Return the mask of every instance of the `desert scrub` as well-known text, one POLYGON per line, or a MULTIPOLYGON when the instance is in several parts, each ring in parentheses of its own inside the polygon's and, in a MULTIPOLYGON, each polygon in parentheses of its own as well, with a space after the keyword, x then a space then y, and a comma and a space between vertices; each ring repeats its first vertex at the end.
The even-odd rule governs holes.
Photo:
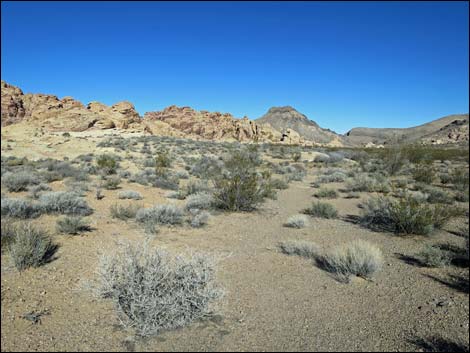
POLYGON ((110 206, 110 214, 112 218, 118 218, 116 219, 126 220, 135 218, 139 209, 141 208, 141 206, 132 204, 124 205, 118 204, 114 204, 110 206))
POLYGON ((427 267, 444 267, 450 265, 453 257, 449 251, 444 250, 437 246, 427 245, 423 250, 414 256, 419 260, 421 264, 427 267))
POLYGON ((315 256, 315 260, 318 266, 326 271, 335 274, 340 281, 349 281, 351 276, 357 276, 369 279, 377 272, 381 269, 383 262, 382 252, 374 245, 362 240, 358 240, 345 244, 341 245, 330 251, 324 252, 315 256))
POLYGON ((427 196, 426 198, 427 202, 434 203, 452 204, 453 200, 450 194, 443 190, 439 188, 428 185, 424 185, 420 187, 421 192, 423 192, 427 196))
POLYGON ((96 164, 98 169, 105 175, 115 174, 119 166, 118 160, 116 156, 108 154, 104 154, 99 156, 96 158, 96 164))
POLYGON ((283 190, 288 188, 288 182, 284 179, 272 179, 271 182, 272 189, 273 188, 277 190, 283 190))
POLYGON ((320 188, 314 195, 315 197, 320 198, 327 198, 331 199, 336 198, 338 197, 338 193, 336 190, 332 189, 320 188))
POLYGON ((34 218, 40 216, 42 212, 42 208, 39 204, 35 203, 28 199, 16 198, 1 198, 1 217, 8 217, 19 218, 23 219, 34 218))
POLYGON ((141 223, 147 224, 152 223, 156 224, 175 225, 182 224, 184 214, 182 210, 176 206, 171 204, 166 204, 164 205, 157 205, 150 208, 142 208, 138 210, 136 216, 136 220, 141 223))
POLYGON ((316 182, 320 184, 325 183, 339 182, 343 182, 346 180, 347 176, 344 172, 338 171, 336 171, 331 174, 326 174, 319 176, 316 180, 316 182))
POLYGON ((212 181, 214 185, 214 199, 215 205, 221 209, 232 211, 252 211, 268 196, 272 196, 273 189, 270 184, 270 173, 257 173, 256 169, 257 163, 254 157, 244 151, 234 151, 224 163, 225 169, 220 174, 213 176, 212 181))
POLYGON ((120 191, 118 194, 118 198, 121 199, 127 199, 140 200, 142 199, 142 195, 139 192, 130 190, 123 190, 125 191, 120 191))
POLYGON ((189 222, 192 228, 198 228, 202 227, 207 224, 208 221, 210 216, 210 213, 206 211, 202 211, 198 209, 191 209, 190 212, 190 217, 189 222))
POLYGON ((21 271, 29 267, 38 267, 48 262, 56 250, 57 246, 53 244, 52 240, 48 234, 43 229, 35 227, 34 225, 28 222, 29 223, 20 223, 15 229, 14 240, 9 244, 8 249, 12 262, 17 269, 21 271))
POLYGON ((36 185, 40 183, 40 178, 36 175, 31 172, 25 171, 21 171, 19 172, 8 172, 1 176, 1 181, 2 185, 10 192, 15 192, 26 191, 30 185, 36 185))
POLYGON ((417 182, 419 182, 427 184, 431 184, 433 181, 435 177, 435 170, 432 165, 426 164, 421 163, 416 165, 412 173, 413 179, 417 182))
POLYGON ((152 249, 145 245, 135 246, 124 244, 121 249, 101 256, 98 271, 98 290, 100 295, 113 301, 121 322, 126 327, 133 327, 139 335, 146 336, 164 331, 186 326, 196 320, 210 316, 213 310, 212 304, 223 295, 216 283, 214 263, 207 255, 195 254, 187 256, 173 256, 161 249, 157 248, 152 249))
POLYGON ((90 215, 93 211, 88 205, 86 201, 78 196, 78 195, 72 192, 56 191, 58 192, 51 192, 42 194, 39 199, 40 206, 42 210, 46 213, 57 213, 71 215, 80 215, 85 216, 90 215))
POLYGON ((308 219, 305 215, 299 215, 294 215, 288 218, 286 223, 283 225, 286 227, 294 228, 298 228, 298 229, 306 227, 309 224, 308 219))
POLYGON ((185 209, 188 210, 193 209, 197 209, 206 210, 212 208, 214 201, 213 202, 213 197, 211 194, 203 192, 202 192, 190 195, 186 198, 186 202, 185 209))
POLYGON ((11 244, 14 239, 15 234, 16 230, 16 226, 13 222, 9 217, 2 217, 1 222, 1 234, 0 232, 1 238, 0 236, 1 242, 1 247, 2 253, 5 248, 7 248, 9 244, 11 244))
POLYGON ((362 203, 361 222, 364 225, 375 230, 390 231, 399 234, 407 234, 428 235, 435 229, 439 229, 452 218, 464 214, 461 209, 438 204, 434 205, 423 203, 418 200, 411 195, 407 194, 402 198, 397 200, 383 197, 372 198, 362 203))
POLYGON ((155 170, 157 175, 162 175, 166 174, 166 169, 170 168, 171 166, 171 160, 167 151, 162 151, 156 154, 158 155, 155 158, 155 170))
POLYGON ((65 217, 58 219, 56 223, 56 228, 57 232, 62 233, 74 235, 80 234, 80 233, 85 231, 89 231, 90 229, 89 223, 79 216, 65 216, 65 217))
POLYGON ((119 183, 120 185, 121 180, 119 176, 111 175, 113 176, 107 176, 104 180, 101 185, 102 188, 109 190, 115 190, 119 188, 119 183))
POLYGON ((186 196, 202 192, 210 192, 211 189, 207 181, 203 180, 196 180, 192 179, 194 180, 190 180, 184 189, 186 196))
POLYGON ((328 203, 322 202, 315 202, 308 208, 303 210, 303 213, 309 215, 313 217, 324 218, 328 219, 337 218, 338 214, 338 212, 334 206, 328 203))
POLYGON ((295 255, 310 259, 314 259, 319 254, 319 249, 317 245, 311 242, 303 241, 286 241, 278 243, 278 245, 282 253, 289 255, 295 255))
POLYGON ((50 191, 52 190, 50 186, 46 184, 42 183, 39 183, 41 184, 30 186, 28 189, 30 193, 31 198, 36 199, 38 199, 41 192, 46 191, 50 191))

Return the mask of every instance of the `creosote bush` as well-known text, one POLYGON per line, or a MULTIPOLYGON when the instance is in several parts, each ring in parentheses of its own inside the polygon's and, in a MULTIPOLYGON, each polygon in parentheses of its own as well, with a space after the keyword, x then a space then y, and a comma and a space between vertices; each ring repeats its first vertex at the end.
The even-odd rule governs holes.
POLYGON ((440 204, 432 205, 421 202, 411 195, 407 194, 402 198, 397 200, 383 197, 372 198, 362 203, 362 208, 361 223, 366 226, 375 230, 389 231, 401 234, 407 234, 428 235, 435 229, 439 229, 452 218, 463 214, 463 210, 459 208, 440 204))
POLYGON ((118 160, 115 156, 108 154, 104 154, 99 156, 96 158, 96 163, 98 168, 104 175, 115 174, 119 166, 118 160))
POLYGON ((259 163, 258 158, 245 151, 234 151, 224 163, 225 168, 222 173, 214 175, 212 179, 214 186, 214 197, 215 205, 221 209, 232 211, 252 211, 267 197, 273 197, 274 191, 270 183, 270 173, 257 173, 256 167, 259 163))
POLYGON ((49 235, 43 230, 30 223, 21 223, 16 226, 13 241, 8 245, 8 249, 12 262, 17 269, 21 271, 29 267, 38 267, 48 262, 53 255, 57 247, 52 241, 49 235))
POLYGON ((448 251, 442 249, 436 246, 427 245, 423 250, 416 255, 419 261, 424 265, 428 267, 443 267, 447 266, 451 263, 452 259, 452 254, 448 251))
POLYGON ((136 246, 126 244, 120 249, 102 256, 98 270, 99 280, 98 290, 102 297, 111 299, 124 326, 134 328, 139 335, 145 336, 186 326, 198 319, 206 318, 213 313, 212 304, 222 296, 222 292, 216 284, 214 263, 207 255, 195 254, 188 256, 173 256, 161 249, 157 248, 151 249, 146 243, 136 246))

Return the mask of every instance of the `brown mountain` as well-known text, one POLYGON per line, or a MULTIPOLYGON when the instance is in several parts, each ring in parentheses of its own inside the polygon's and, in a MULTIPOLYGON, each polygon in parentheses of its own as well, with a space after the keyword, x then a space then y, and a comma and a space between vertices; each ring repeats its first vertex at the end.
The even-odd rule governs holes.
POLYGON ((315 122, 311 120, 290 106, 285 106, 283 107, 273 107, 269 109, 267 113, 255 121, 258 123, 267 124, 271 125, 274 129, 278 130, 282 133, 286 133, 288 131, 294 131, 300 135, 303 139, 319 144, 334 145, 338 145, 340 146, 344 144, 343 137, 328 129, 323 129, 315 122))
POLYGON ((459 114, 457 115, 450 115, 415 127, 405 128, 367 128, 361 127, 352 129, 346 133, 346 140, 355 145, 365 145, 369 143, 380 144, 385 144, 397 141, 404 143, 419 143, 434 144, 457 143, 468 143, 468 138, 469 114, 459 114))

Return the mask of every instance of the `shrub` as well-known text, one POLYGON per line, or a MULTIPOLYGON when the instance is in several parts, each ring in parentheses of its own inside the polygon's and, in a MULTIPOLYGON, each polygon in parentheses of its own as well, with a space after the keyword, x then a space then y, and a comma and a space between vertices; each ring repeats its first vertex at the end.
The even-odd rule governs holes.
POLYGON ((40 183, 40 180, 37 175, 35 175, 30 172, 25 171, 15 172, 16 173, 8 172, 1 176, 1 183, 6 187, 9 192, 18 192, 27 190, 28 186, 32 185, 36 185, 40 183))
POLYGON ((199 192, 201 193, 193 194, 187 197, 187 201, 185 206, 185 210, 196 209, 206 210, 211 208, 213 204, 213 198, 211 194, 205 193, 199 192))
POLYGON ((442 228, 443 225, 452 218, 462 214, 462 210, 457 208, 452 208, 442 205, 431 205, 420 202, 410 195, 405 195, 402 199, 396 200, 381 197, 377 198, 371 198, 362 204, 362 210, 361 223, 366 226, 372 229, 390 231, 401 234, 406 234, 429 235, 435 228, 442 228))
POLYGON ((169 157, 168 152, 164 151, 158 153, 155 159, 155 170, 157 175, 161 175, 165 174, 165 170, 171 166, 171 161, 169 157))
POLYGON ((303 228, 309 224, 308 219, 305 215, 296 215, 289 217, 286 223, 285 224, 286 227, 295 228, 299 228, 297 229, 303 228))
POLYGON ((347 176, 345 173, 338 171, 335 172, 331 174, 319 176, 316 180, 317 183, 326 183, 339 182, 343 182, 346 180, 347 176))
POLYGON ((23 223, 18 225, 15 231, 14 241, 9 244, 8 249, 13 263, 17 269, 21 271, 29 267, 37 267, 48 262, 54 253, 57 247, 52 241, 49 235, 43 230, 34 226, 30 223, 23 223))
POLYGON ((412 173, 413 177, 415 181, 420 182, 427 184, 431 184, 434 180, 435 172, 434 168, 430 165, 426 164, 417 164, 414 169, 412 173))
POLYGON ((6 216, 25 219, 38 217, 42 211, 41 207, 37 204, 33 203, 31 200, 19 198, 1 198, 1 215, 6 216))
POLYGON ((384 149, 381 154, 381 159, 384 164, 384 168, 386 172, 390 175, 395 175, 399 173, 406 161, 406 159, 402 149, 403 148, 397 145, 384 149))
POLYGON ((315 217, 324 218, 328 219, 335 218, 338 216, 338 212, 334 206, 330 204, 322 202, 314 202, 311 206, 302 212, 306 214, 315 217))
POLYGON ((43 211, 47 213, 56 213, 72 215, 80 215, 85 216, 90 215, 93 211, 88 205, 86 201, 74 193, 70 192, 59 191, 57 192, 51 192, 41 195, 39 199, 40 205, 43 211))
POLYGON ((284 254, 301 256, 301 257, 313 259, 318 255, 319 251, 317 245, 313 243, 304 241, 286 241, 279 243, 279 248, 284 254))
POLYGON ((354 275, 365 278, 370 278, 381 269, 383 262, 382 253, 376 246, 362 240, 358 240, 345 244, 341 245, 331 251, 320 254, 315 259, 319 267, 338 276, 338 279, 349 281, 350 277, 354 275))
POLYGON ((449 265, 452 260, 452 256, 449 252, 442 249, 438 247, 427 245, 423 250, 416 255, 419 261, 424 265, 428 267, 444 267, 449 265))
POLYGON ((191 215, 190 223, 191 227, 195 228, 199 228, 207 224, 210 214, 206 211, 198 211, 191 215))
POLYGON ((14 241, 16 226, 12 221, 12 220, 7 217, 3 217, 1 220, 1 234, 0 232, 1 240, 1 248, 2 250, 7 247, 14 241))
POLYGON ((108 190, 113 190, 118 189, 121 180, 119 176, 107 176, 102 184, 102 187, 108 190))
POLYGON ((226 170, 222 173, 213 177, 213 182, 215 190, 214 195, 214 199, 215 203, 219 208, 231 211, 250 211, 255 209, 266 197, 271 195, 271 185, 269 184, 270 176, 268 173, 258 174, 255 169, 256 165, 252 160, 249 155, 239 151, 235 151, 224 163, 226 170))
POLYGON ((102 171, 104 175, 106 175, 115 174, 119 165, 117 158, 115 156, 108 154, 104 154, 102 155, 101 155, 96 158, 96 162, 98 169, 102 171))
POLYGON ((369 177, 365 174, 359 174, 352 179, 347 182, 346 187, 347 191, 360 192, 390 192, 390 187, 386 179, 377 175, 376 174, 376 178, 369 177))
POLYGON ((30 186, 28 189, 32 198, 37 199, 39 196, 40 192, 47 191, 51 191, 52 189, 46 184, 41 183, 41 184, 30 186))
POLYGON ((110 208, 110 213, 112 218, 117 218, 122 220, 126 220, 130 219, 135 218, 140 207, 141 206, 137 205, 130 204, 126 206, 118 204, 112 204, 110 208))
POLYGON ((185 191, 186 195, 190 195, 202 192, 208 192, 210 191, 210 187, 209 187, 207 182, 206 181, 198 180, 190 180, 185 189, 185 191))
POLYGON ((118 198, 121 199, 129 199, 140 200, 142 199, 142 195, 138 192, 130 190, 126 190, 124 191, 120 191, 118 194, 118 198))
POLYGON ((282 179, 273 179, 272 178, 271 183, 272 188, 279 190, 287 189, 288 187, 288 182, 282 179))
POLYGON ((138 334, 144 336, 189 325, 193 321, 209 316, 212 302, 221 297, 222 293, 215 284, 215 269, 213 264, 207 256, 197 254, 190 257, 172 256, 160 249, 149 249, 146 245, 137 247, 127 244, 117 252, 106 254, 101 257, 98 271, 100 283, 99 292, 105 298, 110 298, 114 303, 121 321, 125 326, 135 328, 138 334))
POLYGON ((164 205, 157 205, 153 207, 149 208, 142 208, 138 210, 136 216, 136 220, 141 223, 167 224, 174 225, 181 224, 183 220, 183 211, 175 205, 169 204, 164 205))
POLYGON ((336 190, 332 189, 320 188, 314 195, 315 197, 320 198, 336 198, 338 197, 338 193, 336 190))
POLYGON ((439 203, 452 204, 453 202, 451 195, 450 195, 446 192, 445 191, 433 186, 426 185, 421 188, 421 191, 425 193, 427 196, 427 201, 431 203, 439 203))
POLYGON ((67 216, 57 220, 56 226, 57 232, 64 233, 74 235, 78 234, 84 231, 89 231, 90 227, 88 223, 80 216, 67 216))
POLYGON ((451 177, 452 183, 456 189, 461 191, 468 190, 469 188, 469 173, 468 169, 464 170, 465 169, 456 169, 452 172, 451 177))

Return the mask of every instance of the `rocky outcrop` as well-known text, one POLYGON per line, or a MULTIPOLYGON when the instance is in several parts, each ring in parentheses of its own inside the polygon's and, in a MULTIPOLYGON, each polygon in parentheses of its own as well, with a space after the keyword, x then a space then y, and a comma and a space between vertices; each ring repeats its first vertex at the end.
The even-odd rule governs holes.
POLYGON ((109 107, 103 104, 96 102, 92 102, 85 107, 82 103, 68 96, 60 99, 57 96, 45 94, 25 94, 18 88, 1 81, 1 98, 2 102, 1 119, 2 126, 18 123, 25 120, 29 123, 34 124, 51 131, 83 131, 89 129, 108 129, 112 128, 129 129, 133 128, 140 129, 142 124, 141 118, 131 103, 127 102, 120 102, 109 107))
POLYGON ((261 142, 300 143, 299 139, 293 138, 288 141, 282 139, 282 134, 268 125, 259 124, 245 117, 241 119, 235 118, 230 113, 211 112, 203 110, 199 111, 193 109, 189 107, 178 107, 173 105, 168 107, 161 111, 153 112, 149 112, 144 115, 144 121, 151 127, 153 122, 163 122, 169 125, 172 129, 180 131, 189 137, 206 139, 206 140, 229 141, 252 142, 261 142))
POLYGON ((308 141, 315 144, 341 146, 343 145, 342 136, 330 130, 321 128, 317 123, 311 120, 290 106, 286 106, 282 107, 273 107, 269 109, 267 113, 255 121, 258 123, 271 125, 275 129, 281 132, 283 135, 288 134, 288 131, 295 131, 299 136, 302 141, 308 141))

